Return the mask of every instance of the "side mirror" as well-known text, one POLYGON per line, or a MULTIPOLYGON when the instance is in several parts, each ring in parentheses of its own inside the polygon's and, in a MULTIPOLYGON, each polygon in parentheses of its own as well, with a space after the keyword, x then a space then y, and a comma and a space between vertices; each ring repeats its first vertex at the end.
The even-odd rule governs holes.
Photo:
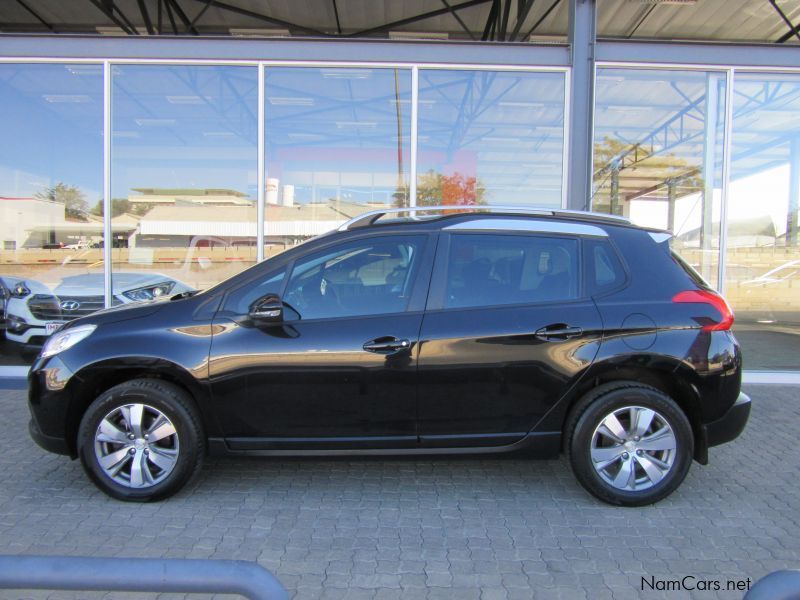
POLYGON ((276 294, 268 294, 254 302, 249 311, 249 315, 252 319, 263 322, 278 323, 283 321, 283 304, 281 298, 276 294))

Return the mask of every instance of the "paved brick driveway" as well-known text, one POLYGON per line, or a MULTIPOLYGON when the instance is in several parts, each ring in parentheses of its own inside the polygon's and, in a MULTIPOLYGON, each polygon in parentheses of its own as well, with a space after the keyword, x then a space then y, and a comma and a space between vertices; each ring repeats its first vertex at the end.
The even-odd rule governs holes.
MULTIPOLYGON (((108 499, 87 482, 78 463, 40 451, 27 437, 24 392, 0 391, 0 552, 135 557, 206 557, 254 560, 271 569, 298 598, 569 598, 684 598, 688 592, 641 592, 641 576, 755 579, 779 568, 800 568, 800 387, 750 386, 755 408, 748 431, 735 444, 713 450, 709 467, 694 466, 681 490, 655 507, 622 510, 599 504, 578 488, 565 462, 493 458, 376 460, 224 459, 210 461, 195 486, 169 501, 148 505, 125 504, 108 499)), ((150 598, 132 594, 0 592, 0 598, 150 598)), ((696 598, 741 598, 741 593, 694 592, 696 598)))

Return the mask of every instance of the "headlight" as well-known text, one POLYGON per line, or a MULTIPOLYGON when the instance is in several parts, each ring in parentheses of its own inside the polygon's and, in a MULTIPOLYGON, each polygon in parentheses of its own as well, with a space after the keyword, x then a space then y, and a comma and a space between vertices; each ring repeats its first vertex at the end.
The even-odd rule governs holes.
POLYGON ((130 300, 135 301, 149 301, 169 294, 175 285, 175 281, 169 281, 161 283, 123 292, 123 295, 130 300))
POLYGON ((54 333, 47 341, 44 346, 41 353, 41 358, 46 358, 55 355, 73 346, 87 337, 96 329, 96 325, 81 325, 54 333))
POLYGON ((19 281, 21 282, 17 282, 10 292, 13 297, 22 298, 26 297, 31 293, 29 288, 26 286, 25 282, 19 281))

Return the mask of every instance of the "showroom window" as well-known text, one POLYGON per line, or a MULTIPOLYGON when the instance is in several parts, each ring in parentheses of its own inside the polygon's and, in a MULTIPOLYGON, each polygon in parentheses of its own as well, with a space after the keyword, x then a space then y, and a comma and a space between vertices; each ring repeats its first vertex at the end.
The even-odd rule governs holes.
POLYGON ((736 71, 734 80, 731 163, 727 213, 726 265, 725 294, 736 313, 735 333, 746 348, 745 368, 773 370, 800 368, 800 360, 797 355, 797 341, 800 334, 800 248, 798 240, 798 198, 800 194, 800 74, 767 74, 736 71))
POLYGON ((266 163, 265 256, 269 257, 291 245, 315 235, 329 231, 349 219, 372 209, 409 205, 409 178, 411 159, 411 68, 296 68, 267 66, 265 76, 265 157, 266 163))
POLYGON ((258 69, 254 66, 128 64, 112 66, 112 150, 111 155, 112 303, 125 303, 209 287, 256 262, 257 207, 258 69))
POLYGON ((627 216, 637 224, 669 230, 674 234, 673 247, 710 282, 719 282, 720 223, 722 203, 726 73, 696 70, 598 68, 596 78, 592 197, 591 210, 627 216))
POLYGON ((434 69, 420 68, 419 75, 417 185, 417 204, 519 204, 562 207, 564 150, 565 92, 565 73, 434 69))
POLYGON ((0 125, 5 143, 0 146, 0 291, 4 300, 5 333, 0 360, 3 364, 28 364, 37 351, 30 344, 40 344, 65 315, 81 315, 103 307, 104 284, 102 255, 103 133, 103 64, 7 64, 0 64, 0 125))

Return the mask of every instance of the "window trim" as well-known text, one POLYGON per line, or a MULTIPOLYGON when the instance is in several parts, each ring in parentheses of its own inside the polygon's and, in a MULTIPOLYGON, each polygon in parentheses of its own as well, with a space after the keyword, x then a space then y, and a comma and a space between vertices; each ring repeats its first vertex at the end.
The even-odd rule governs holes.
POLYGON ((468 310, 487 310, 505 308, 547 306, 558 304, 563 305, 583 303, 592 299, 587 292, 584 273, 584 244, 581 236, 565 234, 561 235, 546 234, 539 232, 511 231, 476 231, 453 232, 442 231, 432 275, 426 312, 448 312, 468 310), (577 245, 577 265, 578 273, 577 282, 578 288, 576 297, 571 299, 551 300, 540 302, 523 302, 470 306, 466 307, 446 307, 444 301, 447 284, 447 276, 452 238, 463 235, 496 237, 501 236, 542 238, 574 241, 577 245))

